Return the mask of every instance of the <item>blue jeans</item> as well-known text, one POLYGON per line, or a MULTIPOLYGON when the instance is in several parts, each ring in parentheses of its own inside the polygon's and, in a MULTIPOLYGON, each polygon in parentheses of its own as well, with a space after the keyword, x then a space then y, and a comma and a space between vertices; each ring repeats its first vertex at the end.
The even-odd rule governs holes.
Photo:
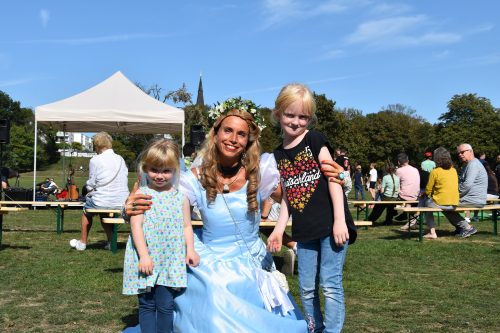
POLYGON ((174 291, 170 288, 165 286, 157 285, 149 292, 138 295, 139 301, 139 322, 141 330, 141 333, 172 333, 173 327, 174 291))
POLYGON ((358 191, 361 195, 361 200, 364 200, 364 191, 363 186, 364 185, 355 183, 354 185, 355 191, 355 200, 358 200, 358 191))
POLYGON ((343 267, 348 245, 341 247, 337 247, 334 242, 333 236, 329 236, 311 241, 297 243, 298 271, 298 278, 301 298, 310 332, 322 332, 326 333, 341 332, 345 317, 345 309, 343 283, 343 267), (324 321, 321 313, 318 283, 318 278, 325 300, 325 312, 324 321))

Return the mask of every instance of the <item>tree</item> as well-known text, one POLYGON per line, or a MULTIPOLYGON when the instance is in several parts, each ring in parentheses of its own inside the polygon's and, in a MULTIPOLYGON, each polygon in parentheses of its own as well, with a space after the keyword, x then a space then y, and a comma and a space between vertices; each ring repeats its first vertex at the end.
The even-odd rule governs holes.
POLYGON ((281 127, 280 129, 279 124, 275 124, 271 119, 272 115, 272 110, 268 108, 261 108, 259 111, 261 115, 264 120, 266 126, 261 132, 260 140, 261 146, 263 152, 271 152, 281 144, 282 142, 281 127))
POLYGON ((467 93, 468 94, 454 95, 448 103, 448 111, 442 114, 439 118, 440 122, 436 125, 437 143, 453 151, 462 143, 467 143, 471 144, 475 152, 484 151, 489 158, 491 158, 500 151, 500 140, 498 140, 498 133, 500 133, 500 110, 493 107, 489 99, 483 97, 479 97, 475 94, 467 93))
POLYGON ((370 141, 370 147, 367 154, 368 160, 371 162, 381 163, 389 160, 394 162, 398 153, 403 152, 408 154, 411 163, 415 165, 419 162, 424 151, 431 142, 426 141, 423 147, 422 142, 426 136, 432 137, 432 126, 422 118, 415 115, 411 108, 398 104, 394 104, 382 109, 377 113, 367 115, 367 120, 366 133, 370 141), (425 132, 430 130, 430 134, 425 132))
MULTIPOLYGON (((28 108, 22 108, 20 102, 12 100, 8 94, 0 91, 0 119, 7 119, 11 121, 10 138, 10 143, 4 146, 4 154, 0 157, 2 160, 2 165, 21 170, 33 170, 34 136, 34 115, 32 110, 28 108)), ((47 126, 40 126, 38 133, 39 137, 39 142, 37 158, 37 165, 41 168, 58 160, 59 156, 53 145, 53 138, 55 138, 55 132, 51 133, 47 126)))
POLYGON ((78 151, 82 151, 83 149, 83 147, 81 143, 77 142, 72 142, 71 144, 71 148, 74 150, 78 151))

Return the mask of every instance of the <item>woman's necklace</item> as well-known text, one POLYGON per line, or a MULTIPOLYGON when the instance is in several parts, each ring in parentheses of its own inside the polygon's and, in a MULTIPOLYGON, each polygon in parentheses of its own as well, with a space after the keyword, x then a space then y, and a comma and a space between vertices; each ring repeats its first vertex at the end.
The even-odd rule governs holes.
POLYGON ((238 170, 236 171, 236 175, 233 180, 227 183, 226 184, 220 176, 218 176, 219 181, 223 184, 223 193, 229 193, 230 191, 230 187, 239 177, 240 172, 239 171, 241 170, 242 166, 240 165, 238 170))

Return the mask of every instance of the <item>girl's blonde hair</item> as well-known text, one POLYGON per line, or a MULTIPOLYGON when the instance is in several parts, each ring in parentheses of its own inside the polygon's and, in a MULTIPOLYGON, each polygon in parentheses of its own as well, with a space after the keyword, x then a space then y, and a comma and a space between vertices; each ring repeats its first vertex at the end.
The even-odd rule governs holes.
POLYGON ((141 153, 138 158, 137 172, 141 177, 141 185, 145 184, 144 174, 148 171, 146 170, 153 168, 161 170, 161 169, 170 168, 174 170, 173 186, 177 187, 180 176, 179 149, 176 143, 167 139, 158 139, 151 142, 141 153))
POLYGON ((297 83, 292 83, 283 87, 280 92, 275 102, 275 107, 272 112, 272 119, 275 124, 279 124, 280 118, 284 111, 292 104, 297 101, 302 101, 303 110, 310 118, 310 124, 314 124, 316 121, 316 106, 315 99, 313 94, 308 87, 303 84, 297 83))
POLYGON ((233 109, 219 117, 215 122, 213 126, 210 130, 202 148, 203 160, 202 165, 203 167, 199 174, 201 183, 206 191, 207 200, 210 204, 215 201, 217 194, 217 179, 218 161, 220 153, 215 143, 215 136, 220 128, 223 120, 230 116, 235 116, 240 118, 246 122, 249 128, 249 134, 246 149, 242 155, 242 163, 246 170, 246 176, 248 181, 247 190, 247 202, 248 210, 253 212, 258 210, 257 192, 260 179, 259 169, 260 149, 259 137, 260 131, 251 114, 243 110, 233 109))

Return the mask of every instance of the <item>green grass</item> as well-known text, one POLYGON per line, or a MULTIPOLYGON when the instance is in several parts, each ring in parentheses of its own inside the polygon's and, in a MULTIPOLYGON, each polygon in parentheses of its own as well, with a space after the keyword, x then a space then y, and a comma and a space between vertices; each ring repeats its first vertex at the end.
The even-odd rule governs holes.
MULTIPOLYGON (((487 220, 478 223, 479 233, 466 240, 456 239, 450 234, 451 226, 444 220, 438 228, 439 240, 417 243, 415 235, 411 240, 397 230, 399 226, 377 226, 366 230, 360 229, 357 243, 349 248, 345 268, 344 282, 346 293, 347 314, 344 332, 500 332, 499 278, 500 268, 498 263, 500 248, 499 238, 491 234, 491 222, 487 220)), ((99 224, 95 224, 90 236, 90 243, 87 251, 79 252, 70 249, 68 243, 71 238, 78 238, 81 211, 66 211, 65 232, 61 236, 55 233, 55 214, 45 209, 4 215, 3 246, 0 251, 0 332, 118 332, 125 327, 137 323, 137 302, 135 297, 121 295, 122 272, 125 241, 129 231, 128 226, 122 226, 119 235, 119 251, 116 255, 102 249, 105 236, 99 224)), ((288 280, 295 298, 299 303, 296 275, 288 280)), ((276 261, 279 267, 282 259, 278 257, 276 261)))

